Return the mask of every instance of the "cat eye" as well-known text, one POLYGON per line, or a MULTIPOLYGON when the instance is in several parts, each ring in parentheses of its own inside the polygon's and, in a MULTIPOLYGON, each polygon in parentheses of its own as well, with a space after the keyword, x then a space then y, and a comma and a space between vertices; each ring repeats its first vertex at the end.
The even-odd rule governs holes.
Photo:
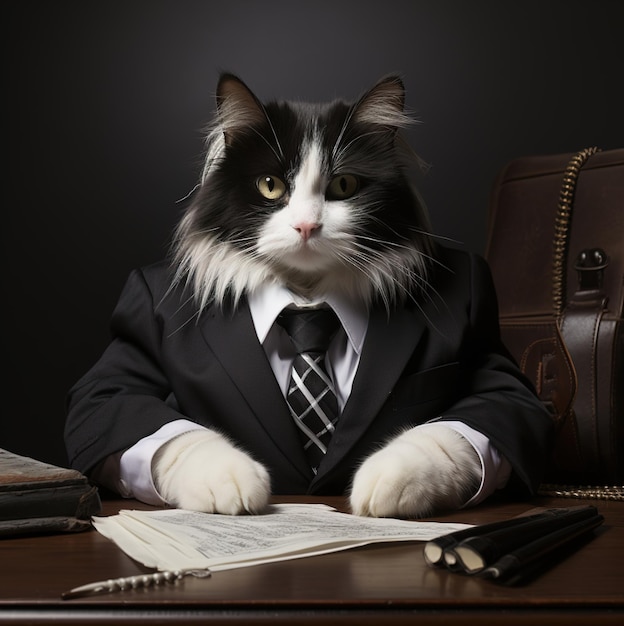
POLYGON ((261 176, 256 182, 257 189, 263 197, 269 200, 277 200, 285 194, 286 190, 286 185, 282 180, 274 176, 261 176))
POLYGON ((359 180, 354 176, 349 174, 337 175, 331 180, 327 189, 327 197, 334 200, 339 200, 346 199, 354 195, 358 191, 359 185, 359 180))

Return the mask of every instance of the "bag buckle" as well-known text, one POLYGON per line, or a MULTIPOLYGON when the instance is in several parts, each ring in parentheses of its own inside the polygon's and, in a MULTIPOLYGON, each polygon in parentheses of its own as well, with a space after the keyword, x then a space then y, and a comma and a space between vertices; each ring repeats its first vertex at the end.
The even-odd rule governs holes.
POLYGON ((578 275, 578 279, 579 291, 596 291, 602 288, 604 269, 609 265, 609 259, 606 253, 600 248, 592 248, 581 251, 577 257, 575 265, 578 275))

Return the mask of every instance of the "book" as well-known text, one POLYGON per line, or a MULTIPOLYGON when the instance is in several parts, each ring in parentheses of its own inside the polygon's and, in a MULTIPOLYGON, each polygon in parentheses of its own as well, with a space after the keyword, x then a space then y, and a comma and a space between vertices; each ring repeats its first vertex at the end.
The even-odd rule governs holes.
POLYGON ((76 470, 64 468, 10 452, 0 448, 0 537, 38 533, 69 532, 79 532, 91 527, 91 517, 101 511, 101 504, 97 488, 90 484, 86 476, 76 470))

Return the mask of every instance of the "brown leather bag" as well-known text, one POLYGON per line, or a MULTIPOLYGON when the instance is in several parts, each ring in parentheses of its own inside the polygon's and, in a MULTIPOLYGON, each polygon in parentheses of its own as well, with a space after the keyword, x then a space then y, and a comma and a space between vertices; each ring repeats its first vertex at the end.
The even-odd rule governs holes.
MULTIPOLYGON (((551 413, 556 425, 556 444, 545 482, 569 485, 614 485, 613 492, 621 496, 624 479, 624 326, 623 322, 624 288, 624 149, 603 151, 591 147, 578 153, 520 158, 510 163, 500 174, 494 186, 490 206, 486 255, 491 267, 499 299, 501 331, 503 339, 551 413)), ((599 494, 608 497, 608 489, 598 489, 599 494)))

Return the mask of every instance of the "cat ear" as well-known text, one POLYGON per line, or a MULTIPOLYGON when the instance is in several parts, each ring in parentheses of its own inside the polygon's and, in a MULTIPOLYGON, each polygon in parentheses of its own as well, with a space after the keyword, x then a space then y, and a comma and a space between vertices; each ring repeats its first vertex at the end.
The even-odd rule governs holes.
POLYGON ((231 74, 222 74, 219 80, 216 97, 218 118, 225 137, 226 144, 230 143, 233 136, 238 132, 244 132, 251 127, 256 126, 266 121, 264 110, 262 104, 245 84, 237 77, 231 74))
POLYGON ((380 80, 377 84, 361 97, 355 106, 353 117, 354 122, 386 126, 395 129, 407 126, 412 120, 404 113, 405 97, 405 91, 402 79, 398 76, 392 75, 380 80))

